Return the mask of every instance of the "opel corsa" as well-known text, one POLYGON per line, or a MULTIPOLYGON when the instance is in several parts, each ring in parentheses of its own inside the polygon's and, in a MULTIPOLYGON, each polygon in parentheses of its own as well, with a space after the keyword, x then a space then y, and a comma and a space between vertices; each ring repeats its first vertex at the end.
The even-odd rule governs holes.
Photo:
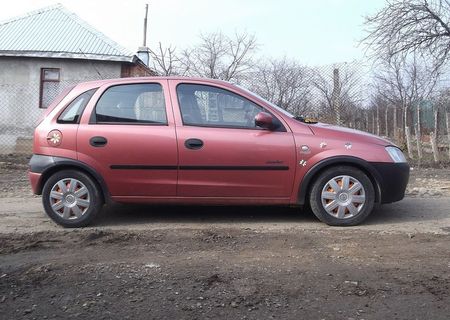
POLYGON ((59 97, 50 106, 35 130, 33 152, 29 167, 29 176, 34 194, 42 194, 43 207, 50 218, 64 227, 80 227, 88 225, 107 202, 163 204, 242 205, 285 205, 307 207, 322 221, 330 225, 346 226, 360 224, 373 210, 375 204, 395 202, 403 198, 409 175, 409 167, 401 150, 389 141, 367 133, 320 123, 309 122, 293 115, 243 88, 219 80, 172 77, 150 77, 107 80, 81 83, 59 97))

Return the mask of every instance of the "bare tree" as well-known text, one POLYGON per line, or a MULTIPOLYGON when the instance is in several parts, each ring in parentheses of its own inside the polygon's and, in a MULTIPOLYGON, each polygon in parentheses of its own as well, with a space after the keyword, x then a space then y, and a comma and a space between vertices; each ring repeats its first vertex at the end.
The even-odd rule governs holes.
POLYGON ((403 132, 404 132, 407 144, 409 157, 412 157, 412 150, 411 139, 408 133, 412 127, 414 128, 419 156, 421 159, 421 105, 426 99, 430 99, 435 91, 437 82, 439 78, 439 73, 424 60, 413 57, 412 59, 406 60, 399 56, 384 60, 379 66, 375 76, 376 93, 380 95, 396 108, 402 109, 402 114, 403 132), (414 124, 412 110, 416 111, 414 124))
POLYGON ((216 33, 200 34, 200 43, 193 47, 183 50, 180 56, 180 60, 184 74, 225 80, 237 80, 241 77, 253 67, 254 55, 258 47, 255 36, 245 33, 236 33, 233 37, 229 37, 220 32, 214 32, 216 33))
POLYGON ((404 58, 412 54, 417 54, 429 56, 435 59, 435 67, 439 67, 449 59, 450 45, 450 0, 387 0, 384 8, 374 15, 366 17, 365 22, 368 33, 367 37, 361 41, 366 44, 368 48, 372 49, 377 58, 390 58, 396 56, 404 58))
POLYGON ((444 125, 443 126, 444 131, 441 134, 448 137, 442 141, 447 141, 448 149, 448 156, 450 160, 450 89, 447 88, 440 91, 435 100, 434 107, 434 130, 436 133, 436 140, 440 133, 439 126, 439 119, 443 118, 444 125))
POLYGON ((270 59, 260 62, 256 68, 255 72, 248 75, 246 82, 250 84, 250 89, 266 99, 298 116, 307 114, 310 109, 311 91, 310 70, 296 62, 285 57, 281 59, 270 59), (257 78, 259 81, 249 81, 253 78, 257 78))
POLYGON ((175 75, 180 73, 181 69, 180 61, 176 53, 176 48, 171 46, 165 47, 164 48, 160 41, 158 47, 156 51, 150 49, 149 51, 150 57, 150 61, 152 64, 154 70, 160 75, 166 76, 175 75))

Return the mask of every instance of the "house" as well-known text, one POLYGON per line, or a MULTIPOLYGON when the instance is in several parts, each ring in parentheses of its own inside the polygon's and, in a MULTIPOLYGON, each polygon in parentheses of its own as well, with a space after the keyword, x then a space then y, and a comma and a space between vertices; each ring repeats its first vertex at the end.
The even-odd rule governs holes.
POLYGON ((31 153, 30 143, 34 127, 43 111, 58 94, 80 82, 99 79, 138 76, 151 76, 156 74, 145 65, 136 55, 115 42, 60 5, 56 5, 32 12, 20 17, 0 22, 0 154, 19 152, 31 153))

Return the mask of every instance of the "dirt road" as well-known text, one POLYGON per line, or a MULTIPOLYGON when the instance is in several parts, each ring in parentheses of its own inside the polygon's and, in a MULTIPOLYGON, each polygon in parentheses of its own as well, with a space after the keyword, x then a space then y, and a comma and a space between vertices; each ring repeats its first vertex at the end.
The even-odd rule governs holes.
POLYGON ((412 176, 423 182, 418 186, 411 186, 411 195, 401 202, 379 207, 364 225, 350 228, 333 228, 320 223, 311 215, 299 213, 297 209, 278 208, 159 207, 114 205, 106 208, 94 227, 80 230, 65 230, 55 225, 43 214, 40 199, 30 195, 18 174, 12 174, 1 188, 0 225, 0 314, 2 319, 54 319, 69 318, 94 319, 384 319, 450 319, 450 197, 438 187, 449 182, 446 177, 412 176), (435 188, 428 187, 430 178, 438 181, 435 188), (412 191, 426 186, 427 190, 412 191))

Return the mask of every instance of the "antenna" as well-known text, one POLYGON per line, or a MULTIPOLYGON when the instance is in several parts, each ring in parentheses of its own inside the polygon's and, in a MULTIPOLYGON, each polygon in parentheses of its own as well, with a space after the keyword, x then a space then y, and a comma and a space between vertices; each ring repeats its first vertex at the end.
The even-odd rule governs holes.
POLYGON ((145 9, 144 27, 143 44, 144 47, 146 47, 147 37, 147 25, 148 9, 148 4, 146 4, 145 9))

